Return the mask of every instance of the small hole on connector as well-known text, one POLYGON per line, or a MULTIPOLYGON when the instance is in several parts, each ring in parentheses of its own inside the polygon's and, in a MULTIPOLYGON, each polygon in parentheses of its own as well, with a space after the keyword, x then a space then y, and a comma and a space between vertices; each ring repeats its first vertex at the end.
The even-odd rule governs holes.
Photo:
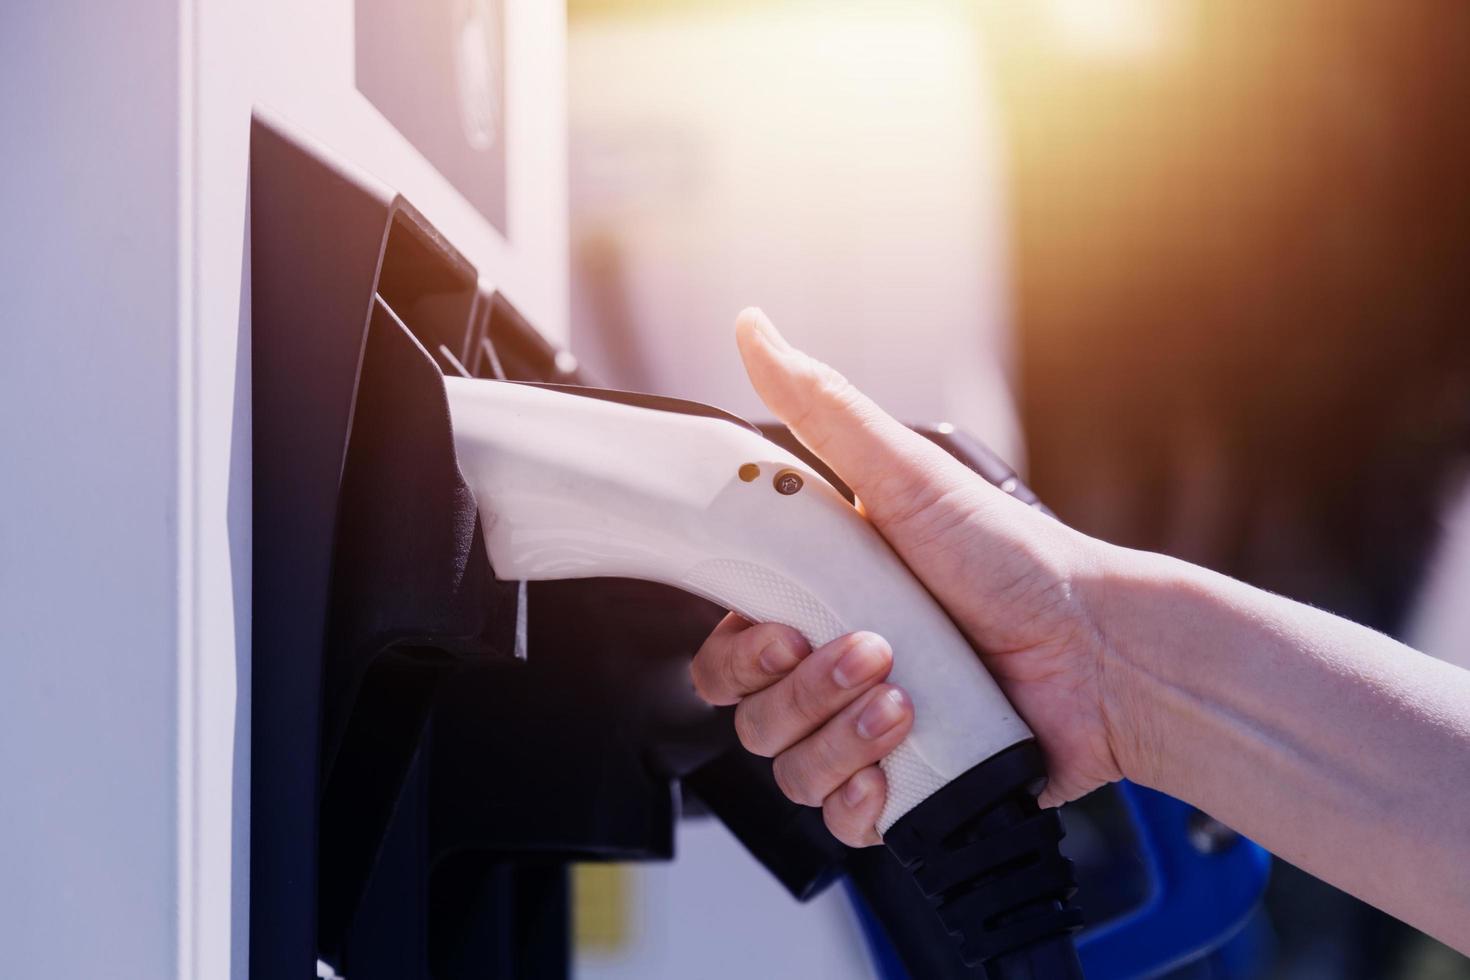
POLYGON ((759 466, 753 463, 748 463, 740 466, 738 470, 738 475, 741 480, 748 483, 757 479, 760 473, 759 466))

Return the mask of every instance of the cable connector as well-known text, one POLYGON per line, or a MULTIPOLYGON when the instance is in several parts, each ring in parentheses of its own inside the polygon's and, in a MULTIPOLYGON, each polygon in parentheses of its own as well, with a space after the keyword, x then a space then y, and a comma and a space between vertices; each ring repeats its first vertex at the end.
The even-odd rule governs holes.
POLYGON ((1064 833, 1057 810, 1040 810, 1031 789, 1045 776, 1044 760, 1035 741, 1026 741, 1003 751, 961 775, 896 822, 883 839, 935 907, 947 930, 959 938, 966 965, 986 963, 993 976, 1032 976, 1034 971, 1008 969, 1038 962, 1038 954, 1048 963, 1046 977, 1081 976, 1071 938, 1082 924, 1082 913, 1068 903, 1077 888, 1072 862, 1061 855, 1059 845, 1064 833))

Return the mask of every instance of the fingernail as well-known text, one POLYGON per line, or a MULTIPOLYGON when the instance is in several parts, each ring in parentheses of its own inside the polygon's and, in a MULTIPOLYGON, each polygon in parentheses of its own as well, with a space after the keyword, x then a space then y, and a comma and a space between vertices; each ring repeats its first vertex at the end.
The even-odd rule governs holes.
POLYGON ((757 334, 771 347, 782 354, 789 353, 792 349, 788 343, 761 309, 754 307, 750 307, 741 312, 741 319, 745 320, 751 324, 757 334))
POLYGON ((859 735, 867 739, 873 739, 881 736, 894 728, 903 718, 905 713, 906 697, 899 688, 890 688, 870 702, 861 713, 856 724, 859 735))
POLYGON ((837 686, 844 689, 850 689, 872 678, 883 668, 887 660, 887 649, 876 637, 864 637, 856 642, 834 665, 832 675, 837 686))
POLYGON ((860 773, 849 779, 843 789, 843 800, 850 807, 855 806, 868 796, 870 788, 868 785, 869 781, 860 773))
POLYGON ((802 660, 801 655, 791 642, 783 639, 778 639, 770 642, 764 647, 759 656, 759 664, 767 674, 782 675, 794 668, 802 660))

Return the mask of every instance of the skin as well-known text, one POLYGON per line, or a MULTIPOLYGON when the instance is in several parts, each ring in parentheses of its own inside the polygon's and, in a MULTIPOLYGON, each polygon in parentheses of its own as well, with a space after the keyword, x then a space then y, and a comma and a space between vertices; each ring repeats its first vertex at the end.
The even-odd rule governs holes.
MULTIPOLYGON (((1082 535, 1018 503, 885 414, 833 369, 789 346, 759 310, 746 310, 737 321, 737 341, 750 379, 767 406, 856 491, 866 515, 972 641, 983 661, 1034 731, 1047 757, 1049 778, 1038 802, 1054 807, 1122 777, 1197 805, 1289 861, 1470 954, 1470 672, 1427 657, 1369 629, 1170 558, 1122 549, 1082 535)), ((908 734, 915 706, 886 678, 894 653, 880 637, 859 632, 812 651, 794 630, 775 624, 749 624, 732 614, 707 639, 691 666, 695 688, 712 704, 736 704, 736 730, 747 749, 772 758, 777 781, 793 801, 822 808, 831 833, 852 847, 875 844, 886 784, 877 763, 908 734)))

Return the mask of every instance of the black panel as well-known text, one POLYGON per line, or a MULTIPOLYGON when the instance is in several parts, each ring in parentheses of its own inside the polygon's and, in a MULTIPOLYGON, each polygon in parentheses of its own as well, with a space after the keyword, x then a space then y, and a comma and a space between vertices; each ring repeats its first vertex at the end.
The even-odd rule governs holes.
POLYGON ((391 202, 333 168, 318 164, 300 144, 260 117, 252 123, 250 204, 253 418, 253 524, 251 858, 251 970, 256 977, 302 977, 314 973, 317 759, 321 669, 338 486, 363 337, 391 202))

